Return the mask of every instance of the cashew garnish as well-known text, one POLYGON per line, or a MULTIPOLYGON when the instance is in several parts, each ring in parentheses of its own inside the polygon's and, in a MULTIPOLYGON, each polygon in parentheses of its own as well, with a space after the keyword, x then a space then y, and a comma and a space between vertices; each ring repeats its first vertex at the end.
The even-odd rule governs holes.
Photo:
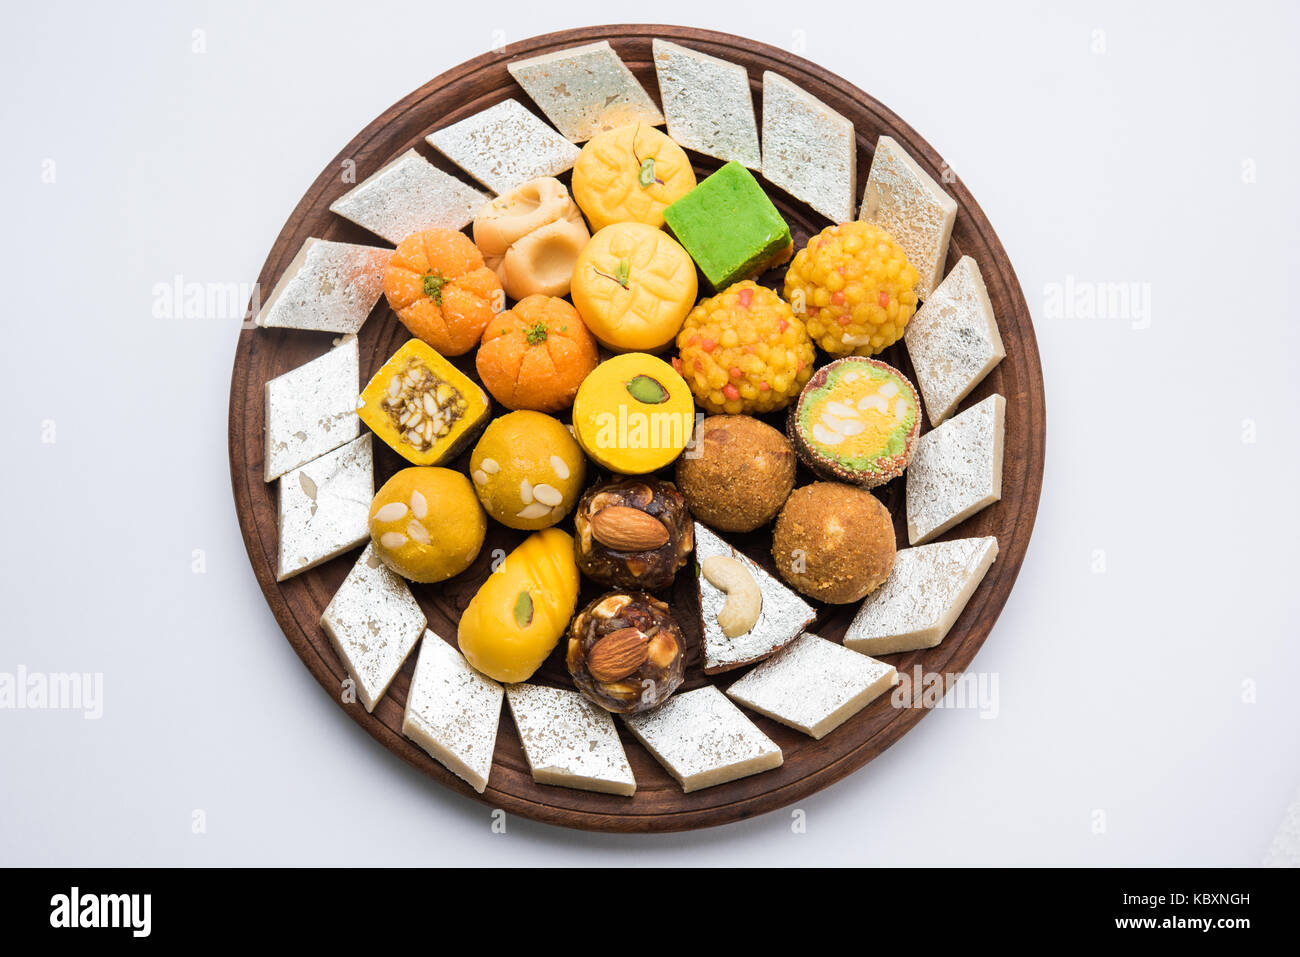
POLYGON ((705 559, 701 566, 702 574, 709 583, 725 593, 727 598, 717 616, 718 624, 726 636, 733 638, 748 632, 754 627, 760 617, 763 598, 762 593, 752 573, 743 563, 732 557, 717 555, 705 559))

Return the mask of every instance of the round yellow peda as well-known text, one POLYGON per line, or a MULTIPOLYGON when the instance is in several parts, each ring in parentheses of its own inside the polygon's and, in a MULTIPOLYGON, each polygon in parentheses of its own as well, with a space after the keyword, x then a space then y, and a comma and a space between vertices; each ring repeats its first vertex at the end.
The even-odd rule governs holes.
POLYGON ((663 210, 695 187, 696 179, 687 153, 664 133, 652 126, 633 124, 598 134, 584 146, 574 166, 572 178, 572 194, 594 231, 619 222, 639 222, 658 228, 664 224, 663 210))

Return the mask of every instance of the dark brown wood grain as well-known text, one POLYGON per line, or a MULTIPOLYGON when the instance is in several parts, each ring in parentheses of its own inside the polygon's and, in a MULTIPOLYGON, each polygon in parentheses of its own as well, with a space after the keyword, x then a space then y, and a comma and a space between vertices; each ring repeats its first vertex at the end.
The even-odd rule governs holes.
MULTIPOLYGON (((857 135, 859 192, 866 179, 874 144, 881 133, 893 136, 938 180, 946 168, 940 156, 910 127, 869 95, 806 60, 757 42, 721 33, 674 26, 618 25, 566 31, 533 38, 476 58, 431 81, 387 110, 345 147, 308 189, 279 235, 258 277, 260 288, 269 291, 307 237, 377 244, 382 241, 328 211, 328 204, 352 187, 342 174, 354 162, 357 182, 411 146, 449 172, 461 175, 422 141, 427 133, 511 97, 533 106, 505 70, 509 60, 607 38, 655 99, 659 91, 651 59, 651 38, 663 37, 747 66, 756 106, 761 109, 762 72, 771 69, 794 81, 853 121, 857 135)), ((757 725, 784 750, 782 768, 688 795, 622 730, 639 789, 626 799, 533 783, 508 708, 503 712, 489 789, 479 798, 493 808, 558 825, 597 830, 633 832, 684 830, 727 823, 789 805, 857 770, 892 744, 926 714, 925 709, 893 707, 885 695, 819 742, 752 713, 757 725)), ((993 229, 961 181, 947 176, 943 185, 960 203, 947 266, 967 253, 977 259, 998 319, 1008 355, 963 404, 963 409, 996 391, 1006 397, 1006 442, 1002 498, 941 538, 996 535, 1001 553, 947 638, 938 648, 886 657, 902 671, 960 672, 967 669, 1005 604, 1024 558, 1038 506, 1044 461, 1045 416, 1042 374, 1031 320, 1018 280, 993 229)), ((319 627, 319 616, 356 559, 355 551, 281 584, 275 581, 276 485, 263 483, 263 383, 327 351, 333 337, 325 333, 248 329, 241 331, 231 381, 229 447, 234 496, 244 541, 259 583, 287 639, 322 686, 338 702, 345 671, 319 627)), ((339 705, 388 749, 454 791, 480 797, 399 732, 414 661, 414 653, 372 715, 358 703, 339 705)), ((413 587, 435 633, 454 642, 456 620, 485 574, 493 547, 511 548, 523 535, 496 526, 474 567, 446 584, 413 587)), ((382 301, 359 335, 363 383, 408 336, 382 301)), ((699 667, 694 576, 681 575, 671 597, 691 646, 686 689, 711 681, 725 688, 744 670, 707 678, 699 667)), ((801 245, 828 222, 778 189, 768 188, 801 245)), ((814 629, 827 638, 840 639, 857 606, 822 606, 814 629)), ((900 545, 906 545, 902 478, 876 491, 894 516, 900 545)), ((376 443, 376 484, 406 464, 380 443, 376 443)), ((735 539, 752 556, 771 567, 766 531, 735 539)), ((558 653, 544 665, 536 680, 569 685, 558 653)), ((882 359, 913 375, 902 344, 887 350, 882 359)), ((693 155, 701 176, 716 168, 717 162, 693 155)))

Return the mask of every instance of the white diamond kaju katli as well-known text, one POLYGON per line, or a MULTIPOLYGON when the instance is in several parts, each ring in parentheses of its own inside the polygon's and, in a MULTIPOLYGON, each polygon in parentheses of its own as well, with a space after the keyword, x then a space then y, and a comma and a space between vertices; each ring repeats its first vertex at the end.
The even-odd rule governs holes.
POLYGON ((940 644, 961 613, 998 554, 997 540, 993 536, 941 542, 899 550, 890 576, 881 588, 866 598, 846 632, 844 646, 862 654, 881 655, 935 647, 940 644))
POLYGON ((946 261, 949 242, 957 211, 957 203, 916 162, 894 139, 882 135, 877 142, 861 206, 859 218, 884 228, 902 247, 909 261, 919 272, 916 290, 922 300, 927 299, 941 281, 946 261))
POLYGON ((763 73, 762 172, 766 179, 836 223, 852 220, 856 191, 856 140, 852 122, 785 78, 769 70, 763 73))
POLYGON ((723 161, 736 161, 753 170, 761 170, 762 161, 757 124, 747 70, 743 66, 656 38, 652 41, 654 62, 669 135, 680 146, 723 161))
POLYGON ((335 557, 369 538, 368 520, 370 503, 374 493, 372 436, 368 433, 340 448, 283 475, 279 480, 277 581, 283 581, 335 557))
POLYGON ((696 568, 700 599, 703 665, 706 674, 715 674, 731 670, 767 657, 794 641, 816 617, 816 609, 742 553, 738 551, 701 523, 696 522, 694 527, 696 568), (749 631, 729 638, 718 618, 730 599, 729 593, 712 584, 702 570, 703 564, 715 555, 735 559, 749 571, 761 595, 761 609, 757 621, 749 631))
POLYGON ((352 334, 358 333, 383 292, 383 274, 393 251, 386 248, 308 238, 276 284, 255 320, 258 326, 352 334))
POLYGON ((412 148, 380 169, 333 202, 329 207, 331 211, 396 245, 409 234, 434 228, 461 230, 491 198, 436 167, 412 148))
POLYGON ((457 650, 430 631, 426 630, 408 694, 401 732, 481 794, 487 787, 499 725, 503 690, 500 684, 474 670, 457 650))
POLYGON ((782 750, 763 733, 717 687, 706 685, 692 691, 676 694, 654 709, 638 714, 624 715, 623 720, 632 733, 681 786, 686 793, 721 784, 780 766, 783 760, 782 750))
POLYGON ((809 632, 752 670, 728 689, 727 695, 744 706, 817 739, 822 738, 898 682, 896 667, 858 653, 809 632))
POLYGON ((506 686, 506 695, 533 778, 538 783, 627 796, 635 794, 636 782, 611 715, 577 691, 520 683, 506 686))
POLYGON ((426 141, 480 183, 498 194, 505 194, 518 185, 540 177, 554 177, 572 168, 581 150, 514 99, 509 99, 447 127, 435 131, 426 136, 426 141))
POLYGON ((319 622, 356 685, 357 696, 368 712, 373 710, 425 628, 426 618, 405 581, 382 563, 373 545, 369 543, 324 611, 319 622))
POLYGON ((931 426, 938 426, 1006 355, 989 297, 978 266, 972 257, 963 256, 908 323, 904 337, 931 426))
POLYGON ((360 388, 358 347, 356 337, 348 337, 344 342, 323 355, 266 383, 264 393, 265 423, 264 479, 268 482, 351 441, 360 435, 360 420, 355 410, 360 388))
POLYGON ((636 123, 658 126, 666 121, 644 89, 606 40, 508 63, 508 71, 562 134, 574 143, 582 143, 601 132, 636 123))
POLYGON ((906 472, 906 508, 909 544, 923 544, 948 530, 1001 497, 1005 410, 1005 399, 996 393, 919 438, 915 454, 906 472))

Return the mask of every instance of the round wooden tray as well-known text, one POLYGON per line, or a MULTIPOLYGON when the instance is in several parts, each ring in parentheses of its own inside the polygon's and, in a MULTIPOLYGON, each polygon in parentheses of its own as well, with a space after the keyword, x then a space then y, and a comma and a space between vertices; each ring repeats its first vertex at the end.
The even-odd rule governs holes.
MULTIPOLYGON (((620 727, 639 788, 631 799, 533 783, 508 708, 502 716, 489 787, 481 797, 401 734, 402 715, 416 654, 412 654, 373 713, 339 700, 345 672, 319 625, 319 617, 356 559, 358 549, 284 583, 274 581, 277 541, 276 490, 263 481, 263 383, 327 351, 330 334, 272 329, 246 329, 240 334, 231 383, 229 445, 233 488, 242 534, 260 585, 289 642, 327 692, 375 739, 446 786, 513 814, 579 829, 634 832, 682 830, 726 823, 789 805, 855 771, 897 740, 927 713, 923 708, 895 708, 884 695, 819 742, 758 715, 749 715, 785 752, 782 768, 686 795, 653 758, 620 727)), ((878 135, 892 135, 937 180, 946 169, 937 153, 906 124, 871 97, 818 66, 776 48, 726 34, 676 26, 616 25, 547 34, 471 60, 429 82, 375 119, 327 166, 299 203, 275 242, 258 278, 261 290, 270 290, 307 237, 376 244, 377 238, 328 211, 328 205, 351 186, 340 176, 346 160, 354 161, 357 182, 412 146, 449 173, 457 171, 423 142, 424 135, 511 97, 532 106, 505 68, 510 60, 607 39, 657 102, 658 86, 651 57, 651 39, 657 35, 746 66, 756 106, 761 109, 762 72, 769 69, 784 75, 853 121, 857 136, 859 193, 865 181, 878 135)), ((1045 417, 1041 368, 1028 309, 1015 274, 993 229, 961 181, 948 175, 944 186, 959 204, 947 265, 971 254, 981 267, 1008 354, 962 406, 996 392, 1006 397, 1006 436, 1002 499, 942 537, 997 536, 1000 554, 947 638, 937 648, 887 657, 903 673, 919 663, 926 672, 955 673, 965 671, 1003 607, 1021 566, 1036 515, 1044 461, 1045 417)), ((492 548, 512 548, 523 536, 494 525, 478 562, 461 576, 440 585, 412 587, 435 633, 454 643, 458 616, 484 577, 492 548)), ((359 334, 363 384, 409 335, 382 301, 359 334)), ((725 688, 744 670, 706 679, 700 668, 693 575, 682 575, 671 599, 689 642, 685 691, 711 680, 725 688)), ((768 193, 791 225, 798 248, 829 222, 809 208, 769 185, 768 193)), ((822 606, 814 629, 826 638, 840 639, 857 606, 822 606)), ((875 491, 894 516, 900 545, 906 544, 902 478, 875 491)), ((406 463, 376 442, 376 487, 406 463)), ((559 648, 534 680, 570 687, 559 648)), ((733 540, 770 569, 766 531, 733 540)), ((887 350, 882 359, 913 375, 902 344, 887 350)), ((720 164, 692 153, 700 178, 720 164)), ((582 603, 599 592, 585 587, 582 603)))

